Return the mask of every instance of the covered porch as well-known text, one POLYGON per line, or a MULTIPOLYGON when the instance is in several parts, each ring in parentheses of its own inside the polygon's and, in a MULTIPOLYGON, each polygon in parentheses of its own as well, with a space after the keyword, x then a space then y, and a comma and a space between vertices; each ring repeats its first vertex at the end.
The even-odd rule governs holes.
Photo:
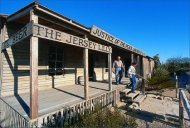
MULTIPOLYGON (((79 103, 85 101, 84 96, 84 86, 82 85, 70 85, 66 86, 63 86, 49 89, 45 90, 39 90, 38 93, 38 117, 43 116, 61 109, 65 107, 71 106, 79 103)), ((3 100, 12 107, 21 115, 27 119, 29 120, 30 118, 30 93, 22 93, 24 94, 20 94, 12 96, 6 97, 2 97, 3 100)), ((89 99, 93 98, 102 94, 110 92, 109 89, 109 85, 108 87, 107 81, 103 82, 89 82, 89 99)), ((123 83, 121 85, 117 85, 113 84, 112 87, 113 91, 116 90, 121 90, 127 87, 125 86, 130 83, 129 79, 128 78, 124 78, 126 79, 123 79, 123 83)))

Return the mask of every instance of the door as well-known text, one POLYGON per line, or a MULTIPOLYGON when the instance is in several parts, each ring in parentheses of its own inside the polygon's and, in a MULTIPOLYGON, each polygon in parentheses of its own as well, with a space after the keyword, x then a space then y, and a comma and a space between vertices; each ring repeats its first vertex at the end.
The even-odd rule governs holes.
POLYGON ((129 66, 130 68, 131 63, 131 59, 130 58, 126 58, 124 62, 125 68, 125 75, 127 78, 127 73, 129 66))
POLYGON ((89 66, 87 67, 89 67, 88 72, 89 70, 89 81, 93 81, 94 73, 94 54, 91 52, 89 52, 89 60, 88 58, 89 62, 89 66))

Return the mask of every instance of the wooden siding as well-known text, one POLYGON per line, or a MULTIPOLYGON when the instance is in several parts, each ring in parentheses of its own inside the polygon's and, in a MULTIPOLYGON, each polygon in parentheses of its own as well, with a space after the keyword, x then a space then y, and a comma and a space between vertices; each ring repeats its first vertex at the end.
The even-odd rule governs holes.
MULTIPOLYGON (((79 76, 83 76, 84 72, 83 67, 82 48, 79 48, 58 43, 50 41, 40 40, 39 43, 39 56, 38 71, 39 69, 38 76, 38 84, 39 90, 46 89, 53 87, 58 87, 68 85, 72 85, 76 83, 77 83, 78 79, 79 76), (60 75, 58 76, 52 77, 48 75, 48 52, 49 46, 53 46, 62 47, 64 48, 64 75, 60 75)), ((29 92, 30 72, 30 66, 29 39, 22 41, 17 44, 6 50, 3 55, 3 67, 2 96, 6 96, 16 94, 29 92)), ((102 60, 102 56, 99 56, 100 58, 94 69, 96 72, 96 76, 98 76, 98 80, 102 80, 102 72, 103 68, 100 66, 104 65, 105 66, 106 61, 105 63, 106 56, 102 60)), ((105 79, 107 79, 107 73, 105 70, 105 79)))
POLYGON ((147 58, 143 58, 143 64, 144 62, 143 66, 144 65, 143 69, 144 67, 144 77, 146 78, 151 77, 151 76, 153 72, 154 68, 155 64, 154 66, 154 61, 152 60, 149 61, 147 58))

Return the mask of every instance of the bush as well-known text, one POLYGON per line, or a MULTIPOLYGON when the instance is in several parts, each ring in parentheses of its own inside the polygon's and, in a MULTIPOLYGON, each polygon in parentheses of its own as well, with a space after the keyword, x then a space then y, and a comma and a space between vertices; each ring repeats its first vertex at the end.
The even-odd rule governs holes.
POLYGON ((78 122, 76 123, 75 123, 74 127, 92 128, 104 128, 102 127, 109 128, 116 128, 123 127, 132 128, 136 128, 138 126, 134 117, 124 116, 118 108, 115 108, 111 110, 108 108, 106 108, 102 110, 100 109, 93 114, 88 112, 80 117, 78 122))
POLYGON ((161 89, 166 88, 175 87, 175 81, 171 80, 170 77, 169 73, 167 67, 168 69, 167 65, 161 65, 157 67, 154 71, 153 76, 149 79, 148 86, 149 87, 153 89, 161 89))
MULTIPOLYGON (((77 120, 76 120, 72 123, 67 122, 69 121, 64 121, 64 125, 63 123, 64 128, 118 128, 122 127, 133 128, 137 128, 136 118, 135 117, 127 116, 121 113, 121 110, 117 108, 116 107, 112 109, 108 108, 107 107, 102 109, 103 108, 99 105, 97 105, 96 104, 95 109, 92 113, 90 110, 85 110, 84 114, 80 114, 77 116, 77 120)), ((53 127, 61 127, 60 123, 57 121, 53 120, 49 122, 51 123, 47 123, 42 127, 48 127, 46 128, 53 127)))

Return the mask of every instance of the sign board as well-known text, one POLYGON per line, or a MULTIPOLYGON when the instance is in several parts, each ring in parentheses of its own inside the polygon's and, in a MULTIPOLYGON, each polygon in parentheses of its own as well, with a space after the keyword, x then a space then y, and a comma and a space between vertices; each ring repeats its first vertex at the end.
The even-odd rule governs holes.
POLYGON ((47 39, 60 42, 63 43, 76 46, 85 48, 90 49, 107 53, 111 53, 112 52, 112 48, 104 45, 99 44, 95 42, 90 41, 86 39, 82 38, 69 34, 53 29, 39 24, 35 24, 31 22, 32 23, 29 23, 20 30, 11 36, 9 39, 2 43, 2 50, 3 50, 13 45, 31 35, 35 36, 36 37, 47 39))
POLYGON ((121 40, 115 37, 101 29, 95 26, 94 25, 91 29, 91 35, 92 35, 106 41, 118 46, 119 46, 130 51, 134 52, 138 54, 146 56, 144 55, 146 54, 137 49, 131 46, 125 42, 124 42, 121 40))
POLYGON ((32 23, 31 22, 29 23, 22 28, 10 37, 9 39, 2 43, 2 45, 1 49, 3 50, 21 41, 32 34, 32 23))
POLYGON ((94 50, 108 53, 112 52, 112 51, 111 47, 106 46, 90 41, 86 39, 82 38, 69 34, 53 29, 42 25, 36 24, 34 24, 33 27, 33 36, 39 37, 42 38, 51 40, 56 41, 63 43, 72 45, 85 48, 94 50))

